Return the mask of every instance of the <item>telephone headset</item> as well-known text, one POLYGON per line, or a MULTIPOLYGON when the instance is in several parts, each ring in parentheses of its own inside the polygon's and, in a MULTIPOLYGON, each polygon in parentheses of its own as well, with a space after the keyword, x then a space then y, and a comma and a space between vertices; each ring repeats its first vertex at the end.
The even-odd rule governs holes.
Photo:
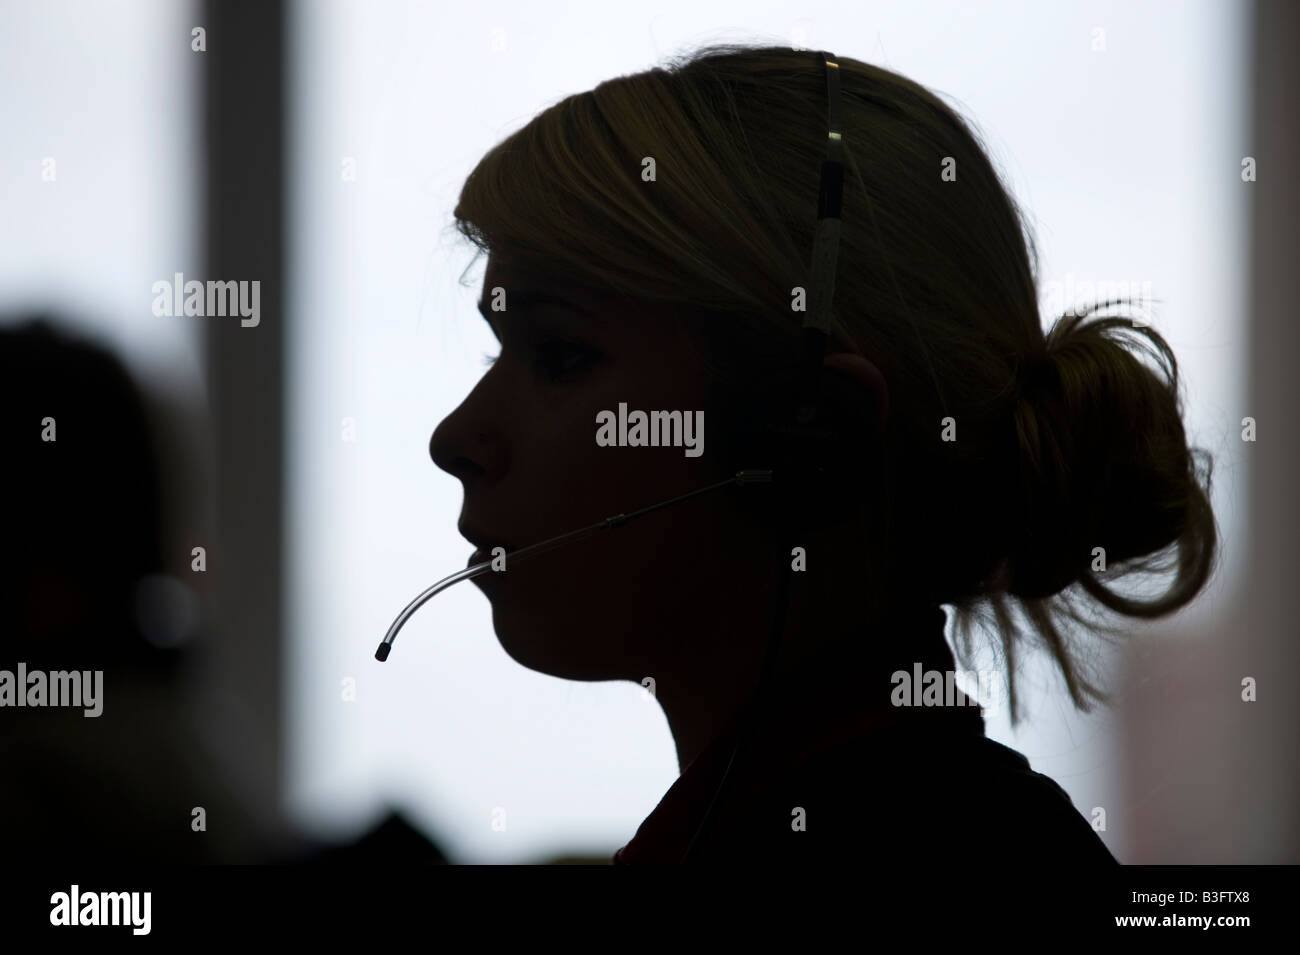
MULTIPOLYGON (((504 555, 507 566, 606 529, 622 526, 635 518, 728 486, 773 485, 782 518, 781 529, 789 536, 816 519, 819 504, 827 500, 825 485, 834 472, 844 467, 844 444, 825 416, 822 394, 828 383, 822 369, 829 333, 840 232, 843 185, 843 147, 841 126, 839 65, 833 53, 823 51, 818 54, 825 70, 828 99, 828 131, 825 156, 821 168, 816 229, 811 266, 811 284, 802 331, 802 354, 794 383, 794 405, 775 426, 763 428, 765 450, 776 459, 772 468, 739 470, 732 477, 626 514, 619 514, 504 555)), ((791 574, 786 566, 792 547, 784 547, 778 556, 782 564, 771 637, 757 685, 741 722, 742 727, 721 780, 681 862, 692 860, 731 777, 732 770, 756 720, 766 687, 770 685, 774 664, 785 628, 791 574)), ((394 621, 374 655, 381 662, 387 659, 398 631, 425 602, 452 585, 490 571, 491 558, 468 567, 433 584, 410 603, 394 621)))

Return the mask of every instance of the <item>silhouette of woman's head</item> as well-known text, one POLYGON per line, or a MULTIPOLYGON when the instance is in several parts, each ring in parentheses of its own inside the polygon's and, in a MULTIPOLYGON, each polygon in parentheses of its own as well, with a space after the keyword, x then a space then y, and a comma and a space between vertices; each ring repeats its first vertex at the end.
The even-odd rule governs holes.
MULTIPOLYGON (((1194 598, 1210 574, 1217 545, 1206 472, 1183 434, 1176 361, 1158 332, 1095 309, 1059 318, 1044 335, 1037 302, 1033 240, 973 131, 955 112, 918 84, 888 71, 840 56, 845 163, 842 226, 828 370, 837 428, 859 464, 817 502, 828 516, 811 529, 788 639, 811 654, 828 634, 872 634, 872 623, 892 607, 948 604, 956 611, 958 649, 968 651, 981 622, 991 626, 1010 665, 1021 641, 1048 647, 1081 708, 1103 695, 1082 667, 1071 621, 1097 626, 1104 610, 1146 618, 1173 612, 1194 598), (1166 592, 1150 599, 1121 595, 1114 582, 1134 569, 1176 571, 1166 592)), ((783 407, 782 381, 797 351, 827 126, 825 76, 818 56, 786 48, 709 47, 668 66, 608 81, 550 107, 485 155, 466 182, 454 214, 461 232, 489 255, 481 304, 503 346, 499 359, 430 441, 433 460, 465 484, 462 530, 480 544, 517 547, 702 486, 761 460, 763 423, 783 407), (703 412, 703 454, 672 447, 600 447, 597 414, 633 410, 703 412)), ((699 695, 718 717, 757 669, 780 563, 780 532, 751 498, 727 492, 681 505, 499 576, 480 576, 503 647, 524 666, 575 679, 655 678, 658 694, 699 695)))

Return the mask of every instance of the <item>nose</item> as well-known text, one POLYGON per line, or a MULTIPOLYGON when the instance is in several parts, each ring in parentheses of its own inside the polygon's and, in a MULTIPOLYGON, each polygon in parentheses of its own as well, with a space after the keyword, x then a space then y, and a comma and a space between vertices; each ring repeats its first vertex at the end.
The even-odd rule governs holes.
POLYGON ((475 420, 466 401, 441 422, 432 433, 429 444, 430 457, 436 466, 460 480, 467 490, 473 484, 492 480, 504 470, 505 460, 504 441, 494 426, 480 418, 475 420))

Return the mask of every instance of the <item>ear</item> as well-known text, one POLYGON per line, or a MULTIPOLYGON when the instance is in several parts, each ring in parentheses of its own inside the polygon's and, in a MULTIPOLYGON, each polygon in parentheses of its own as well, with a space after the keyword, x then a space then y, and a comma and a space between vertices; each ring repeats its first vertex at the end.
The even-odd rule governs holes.
POLYGON ((869 402, 878 412, 880 425, 882 429, 887 421, 889 412, 889 398, 888 387, 884 377, 877 366, 859 354, 840 352, 826 355, 823 362, 825 368, 852 379, 855 385, 864 391, 864 401, 869 402))

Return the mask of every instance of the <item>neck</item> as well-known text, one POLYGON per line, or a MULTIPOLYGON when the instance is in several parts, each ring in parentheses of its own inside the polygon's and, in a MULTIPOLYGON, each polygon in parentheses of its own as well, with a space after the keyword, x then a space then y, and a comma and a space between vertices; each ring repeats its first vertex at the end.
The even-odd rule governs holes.
MULTIPOLYGON (((771 662, 766 685, 758 687, 770 647, 775 616, 773 599, 730 602, 733 610, 705 625, 714 632, 733 635, 731 641, 706 660, 695 658, 691 683, 674 680, 659 693, 677 746, 679 770, 684 772, 708 747, 721 745, 752 728, 752 721, 781 720, 817 733, 816 722, 856 726, 864 719, 883 724, 906 715, 890 705, 890 674, 899 669, 911 672, 914 663, 922 663, 924 669, 950 669, 954 663, 944 638, 945 615, 938 605, 915 604, 877 609, 871 616, 863 606, 845 607, 841 595, 852 590, 840 587, 838 604, 794 575, 783 632, 771 662), (745 621, 738 619, 735 606, 746 606, 745 621)), ((775 595, 777 582, 775 578, 759 594, 775 595)))

